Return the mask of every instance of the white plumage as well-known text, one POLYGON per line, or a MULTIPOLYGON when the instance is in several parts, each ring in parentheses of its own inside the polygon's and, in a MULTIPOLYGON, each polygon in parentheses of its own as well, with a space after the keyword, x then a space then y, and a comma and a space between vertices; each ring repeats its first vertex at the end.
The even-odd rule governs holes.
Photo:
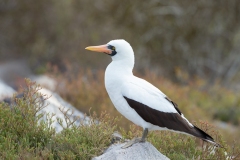
POLYGON ((137 113, 134 109, 132 109, 126 101, 123 96, 125 96, 148 106, 154 109, 164 112, 173 113, 177 113, 177 112, 173 105, 165 99, 166 95, 157 88, 148 82, 133 75, 132 71, 134 66, 134 54, 132 49, 129 43, 124 40, 112 40, 108 44, 116 47, 116 52, 122 54, 117 54, 112 57, 112 61, 108 66, 105 73, 105 85, 110 98, 117 110, 129 120, 138 125, 144 128, 153 129, 151 128, 157 129, 155 128, 162 129, 153 125, 148 122, 144 121, 137 113))

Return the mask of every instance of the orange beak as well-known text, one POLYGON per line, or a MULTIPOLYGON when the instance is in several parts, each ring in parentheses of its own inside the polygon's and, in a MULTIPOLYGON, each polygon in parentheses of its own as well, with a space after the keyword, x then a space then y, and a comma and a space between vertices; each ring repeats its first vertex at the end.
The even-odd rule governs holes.
POLYGON ((111 54, 112 52, 112 50, 108 49, 108 45, 107 44, 105 45, 95 46, 91 46, 84 48, 87 50, 98 52, 106 53, 107 54, 111 54))

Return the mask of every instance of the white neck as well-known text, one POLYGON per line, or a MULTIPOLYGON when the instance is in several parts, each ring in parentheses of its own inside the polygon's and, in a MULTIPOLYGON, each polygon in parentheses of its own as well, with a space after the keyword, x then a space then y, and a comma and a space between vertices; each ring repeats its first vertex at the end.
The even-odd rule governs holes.
POLYGON ((113 60, 108 66, 106 70, 105 76, 107 74, 113 78, 115 77, 118 78, 126 76, 132 75, 132 71, 134 66, 134 62, 128 60, 130 59, 127 59, 123 60, 113 60))
POLYGON ((114 91, 115 89, 116 88, 121 87, 122 83, 126 82, 127 80, 133 76, 132 70, 133 70, 135 60, 134 59, 134 53, 132 47, 126 41, 122 40, 114 40, 109 42, 109 45, 111 45, 116 47, 116 52, 117 52, 114 56, 110 57, 112 58, 112 61, 108 66, 105 72, 105 85, 108 92, 114 91))
POLYGON ((105 86, 108 92, 108 93, 113 91, 119 87, 121 87, 122 83, 127 82, 129 78, 133 76, 132 69, 133 71, 134 62, 132 63, 127 62, 129 61, 121 60, 117 61, 113 60, 108 66, 105 72, 105 86))

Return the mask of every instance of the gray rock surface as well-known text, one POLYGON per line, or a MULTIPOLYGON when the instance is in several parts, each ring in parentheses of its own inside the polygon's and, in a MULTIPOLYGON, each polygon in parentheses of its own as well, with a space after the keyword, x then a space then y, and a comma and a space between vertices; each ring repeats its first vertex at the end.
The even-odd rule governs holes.
POLYGON ((6 84, 1 80, 0 81, 0 101, 7 97, 10 97, 15 93, 17 92, 12 88, 6 84))
POLYGON ((114 144, 109 147, 101 156, 95 157, 94 156, 93 160, 170 160, 166 156, 160 153, 153 145, 148 142, 144 143, 138 143, 128 148, 124 149, 120 148, 126 143, 118 144, 114 144))
POLYGON ((43 120, 47 120, 46 113, 52 114, 56 115, 52 117, 53 123, 52 122, 52 127, 55 128, 56 132, 61 132, 63 128, 62 127, 57 121, 57 119, 61 119, 63 122, 63 127, 66 127, 66 123, 64 119, 64 115, 60 110, 60 109, 66 112, 67 110, 67 116, 72 120, 77 117, 78 117, 78 122, 77 120, 74 124, 78 126, 78 124, 79 126, 82 120, 83 124, 88 125, 89 123, 89 117, 86 117, 83 113, 78 110, 73 106, 69 103, 65 101, 56 93, 49 90, 45 88, 43 88, 38 91, 38 92, 48 97, 50 97, 49 98, 45 100, 45 104, 49 104, 38 113, 44 113, 45 115, 43 118, 43 120))
POLYGON ((55 90, 58 84, 57 83, 53 78, 47 75, 36 75, 38 76, 34 75, 31 75, 30 77, 31 81, 35 82, 41 86, 42 87, 48 89, 52 91, 56 91, 55 90))

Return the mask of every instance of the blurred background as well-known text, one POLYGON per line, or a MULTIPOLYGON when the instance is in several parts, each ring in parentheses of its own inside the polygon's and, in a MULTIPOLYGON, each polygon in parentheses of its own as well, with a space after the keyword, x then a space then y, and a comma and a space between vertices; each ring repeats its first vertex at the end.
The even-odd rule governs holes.
MULTIPOLYGON (((35 75, 47 75, 59 82, 55 90, 64 98, 82 111, 88 113, 90 107, 95 111, 107 110, 114 115, 120 116, 110 102, 104 87, 104 70, 111 60, 109 56, 86 51, 85 46, 104 44, 113 39, 125 39, 131 44, 135 52, 136 62, 134 73, 141 77, 146 79, 162 90, 177 103, 190 120, 207 120, 217 125, 217 129, 223 129, 223 133, 230 141, 239 136, 240 116, 240 0, 203 0, 199 1, 185 0, 151 0, 147 1, 139 0, 124 0, 120 1, 104 0, 100 1, 94 0, 43 0, 39 1, 23 0, 0 0, 0 80, 16 90, 22 84, 23 78, 35 75)), ((120 125, 128 124, 124 118, 120 125)))

